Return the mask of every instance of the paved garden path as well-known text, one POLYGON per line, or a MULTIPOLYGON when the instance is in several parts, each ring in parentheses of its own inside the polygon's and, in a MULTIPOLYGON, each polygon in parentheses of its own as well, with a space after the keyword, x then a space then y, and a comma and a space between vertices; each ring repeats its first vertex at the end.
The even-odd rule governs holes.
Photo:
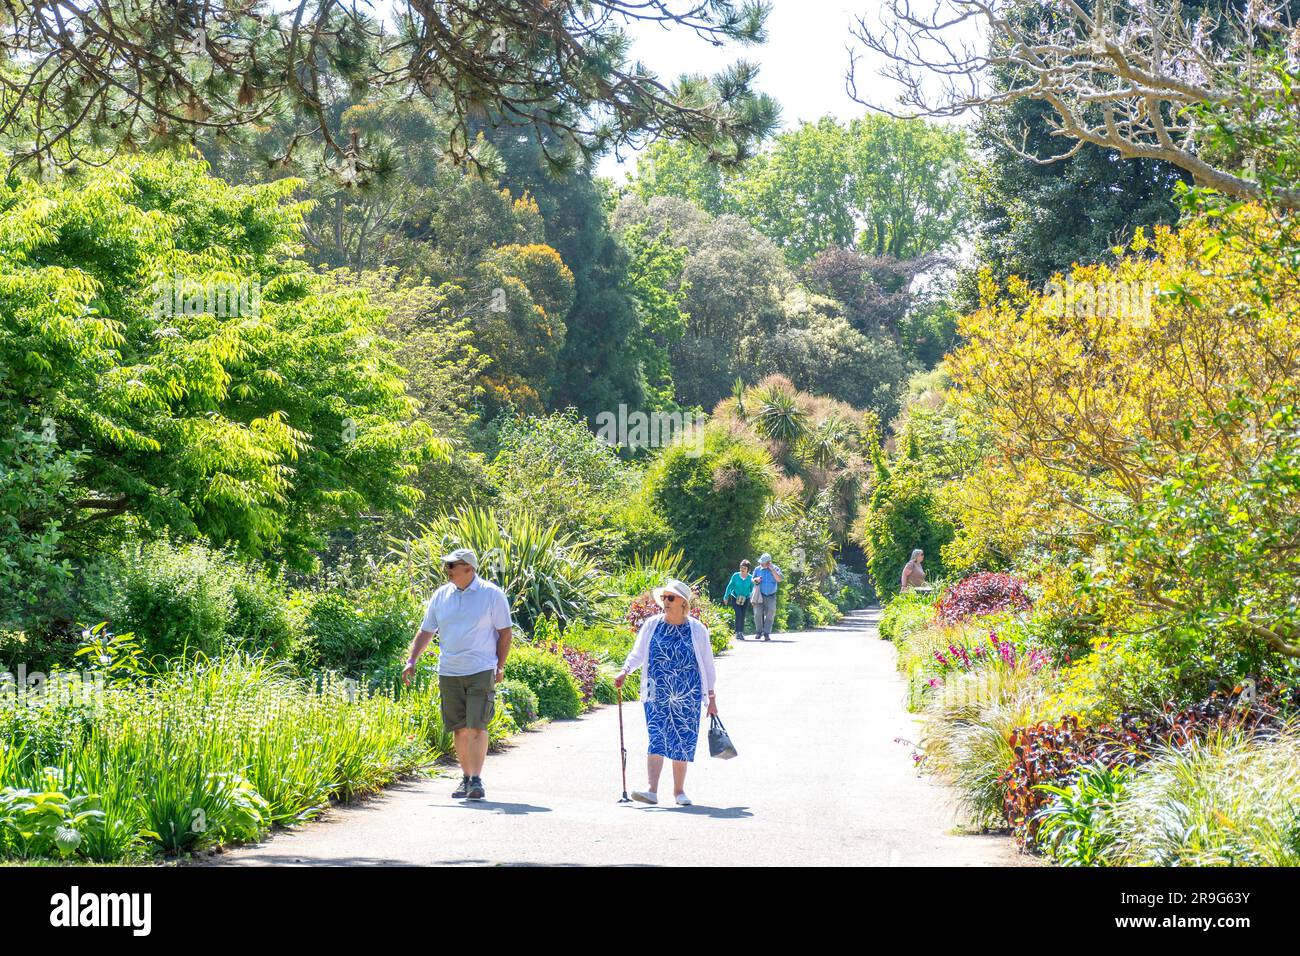
MULTIPOLYGON (((249 865, 518 864, 717 865, 1015 865, 1023 862, 1007 837, 956 834, 946 791, 912 771, 909 745, 895 741, 915 736, 916 724, 902 706, 903 686, 895 672, 893 647, 876 636, 877 611, 861 611, 830 628, 778 635, 768 644, 740 643, 717 662, 720 711, 741 755, 730 761, 709 760, 705 736, 686 788, 697 804, 687 809, 620 804, 617 713, 613 707, 521 735, 507 752, 489 757, 484 774, 489 800, 477 804, 449 798, 460 775, 403 783, 362 804, 332 810, 323 820, 213 858, 214 863, 249 865)), ((624 704, 631 790, 644 785, 645 726, 639 704, 624 704)), ((660 788, 671 795, 669 767, 660 788)))

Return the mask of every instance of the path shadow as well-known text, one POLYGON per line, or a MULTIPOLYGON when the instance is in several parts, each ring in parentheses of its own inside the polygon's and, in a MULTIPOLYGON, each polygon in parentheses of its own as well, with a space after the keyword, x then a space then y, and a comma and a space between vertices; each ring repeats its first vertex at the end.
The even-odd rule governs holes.
MULTIPOLYGON (((527 868, 541 867, 591 868, 594 864, 563 861, 532 861, 494 860, 479 858, 459 858, 432 860, 418 864, 400 863, 389 863, 382 861, 363 861, 359 864, 344 858, 336 860, 313 861, 312 865, 329 865, 336 866, 359 865, 394 866, 417 866, 421 868, 447 866, 527 868)), ((657 864, 629 863, 598 865, 620 868, 655 868, 657 864)))
MULTIPOLYGON (((506 861, 488 864, 484 861, 486 865, 505 867, 552 867, 575 868, 590 868, 594 866, 621 868, 656 868, 659 864, 634 863, 598 864, 557 861, 535 862, 514 862, 506 861)), ((477 861, 456 861, 441 861, 433 865, 455 864, 464 863, 475 864, 477 861)))
POLYGON ((703 806, 697 804, 686 807, 639 805, 633 804, 636 808, 651 812, 671 812, 680 814, 697 815, 721 819, 737 819, 754 817, 754 814, 746 807, 736 807, 724 808, 703 806))
POLYGON ((490 811, 507 815, 521 815, 544 812, 552 812, 551 808, 523 803, 508 803, 488 800, 480 801, 463 801, 448 805, 431 804, 430 806, 444 806, 481 811, 490 811))
MULTIPOLYGON (((423 868, 439 866, 507 867, 589 867, 593 864, 562 861, 535 862, 531 861, 495 860, 483 858, 452 858, 416 862, 380 857, 344 856, 327 856, 296 858, 254 855, 245 855, 244 860, 266 868, 358 867, 367 868, 423 868)), ((650 868, 656 865, 639 863, 611 864, 623 868, 650 868)), ((221 859, 215 860, 196 865, 211 867, 223 866, 221 859)))

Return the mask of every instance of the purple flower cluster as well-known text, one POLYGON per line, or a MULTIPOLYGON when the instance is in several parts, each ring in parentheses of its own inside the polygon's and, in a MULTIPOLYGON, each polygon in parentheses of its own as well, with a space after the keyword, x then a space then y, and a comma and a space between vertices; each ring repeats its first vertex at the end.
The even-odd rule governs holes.
MULTIPOLYGON (((969 647, 952 641, 945 651, 933 651, 933 658, 942 671, 960 670, 970 671, 989 661, 999 661, 1008 666, 1015 667, 1021 658, 1012 642, 1001 638, 997 631, 990 631, 986 643, 979 643, 969 647)), ((1035 648, 1028 651, 1023 657, 1023 663, 1035 674, 1050 661, 1049 655, 1041 649, 1035 648)), ((928 687, 938 687, 944 684, 942 676, 928 679, 928 687)))

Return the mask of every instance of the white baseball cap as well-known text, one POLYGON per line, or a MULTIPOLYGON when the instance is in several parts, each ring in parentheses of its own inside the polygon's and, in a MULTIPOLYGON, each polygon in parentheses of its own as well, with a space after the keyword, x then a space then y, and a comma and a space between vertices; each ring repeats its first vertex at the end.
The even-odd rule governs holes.
POLYGON ((469 565, 477 571, 478 560, 474 551, 467 548, 460 548, 452 551, 441 558, 443 564, 459 562, 463 562, 469 565))

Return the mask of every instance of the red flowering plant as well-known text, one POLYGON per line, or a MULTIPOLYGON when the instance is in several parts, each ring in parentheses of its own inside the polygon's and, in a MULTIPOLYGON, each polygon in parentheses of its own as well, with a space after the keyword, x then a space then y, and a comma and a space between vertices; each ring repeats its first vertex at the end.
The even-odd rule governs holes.
POLYGON ((945 590, 936 605, 935 618, 940 623, 954 625, 977 615, 986 615, 1007 611, 1028 610, 1032 604, 1026 592, 1025 582, 1008 574, 995 572, 981 572, 962 579, 945 590))

